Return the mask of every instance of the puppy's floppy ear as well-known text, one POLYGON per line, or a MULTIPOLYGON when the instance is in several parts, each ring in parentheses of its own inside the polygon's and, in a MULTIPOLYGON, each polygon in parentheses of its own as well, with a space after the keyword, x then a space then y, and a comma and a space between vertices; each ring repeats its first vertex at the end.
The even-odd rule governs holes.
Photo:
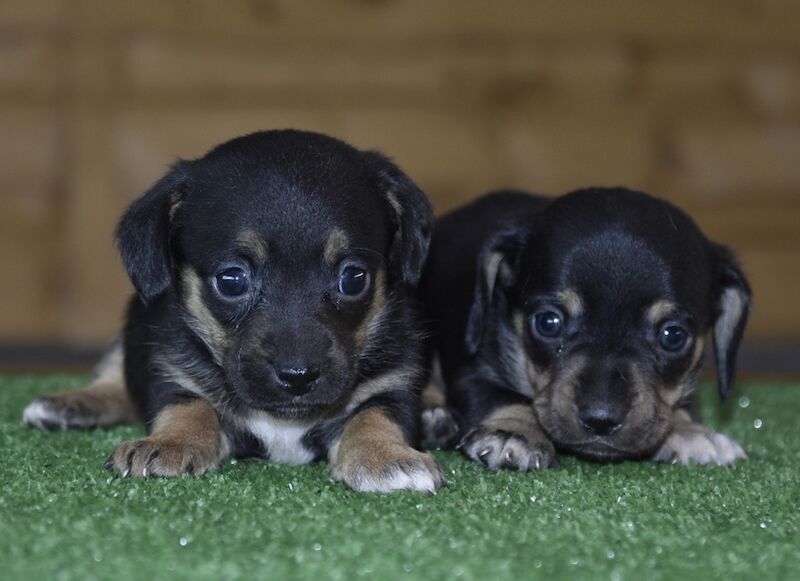
POLYGON ((140 297, 146 302, 164 292, 172 281, 172 260, 170 250, 170 230, 171 214, 180 202, 186 188, 187 178, 179 161, 172 169, 128 208, 117 227, 116 238, 124 266, 140 297))
POLYGON ((366 151, 365 155, 383 183, 386 198, 391 207, 399 232, 399 243, 394 245, 389 260, 390 264, 397 264, 403 280, 412 287, 418 284, 427 256, 432 234, 434 219, 432 208, 425 194, 411 179, 386 157, 376 151, 366 151))
POLYGON ((722 245, 713 245, 713 253, 716 264, 716 273, 714 303, 714 347, 717 369, 719 394, 723 399, 732 391, 738 348, 747 322, 751 303, 751 292, 747 281, 732 253, 722 245))
POLYGON ((514 283, 518 269, 518 257, 528 237, 528 229, 516 224, 505 228, 496 234, 485 243, 478 256, 473 302, 468 317, 465 338, 465 346, 468 354, 473 357, 477 352, 483 339, 487 326, 486 322, 497 291, 508 287, 514 283))

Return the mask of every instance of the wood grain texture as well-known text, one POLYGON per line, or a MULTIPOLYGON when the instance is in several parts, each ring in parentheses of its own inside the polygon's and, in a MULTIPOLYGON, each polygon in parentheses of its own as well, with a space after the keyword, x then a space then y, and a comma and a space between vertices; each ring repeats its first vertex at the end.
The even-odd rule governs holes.
POLYGON ((735 248, 752 280, 756 299, 750 334, 759 338, 800 338, 800 309, 797 305, 800 250, 800 4, 787 0, 678 1, 667 4, 613 1, 595 4, 572 0, 557 3, 399 0, 330 2, 171 0, 112 3, 99 1, 5 0, 0 7, 0 206, 0 341, 102 343, 115 334, 130 289, 111 241, 114 225, 124 207, 160 176, 175 157, 194 157, 231 136, 258 129, 293 126, 335 134, 361 147, 379 148, 393 157, 428 192, 440 213, 463 203, 493 187, 518 187, 553 194, 588 185, 628 185, 668 198, 691 212, 712 237, 735 248))

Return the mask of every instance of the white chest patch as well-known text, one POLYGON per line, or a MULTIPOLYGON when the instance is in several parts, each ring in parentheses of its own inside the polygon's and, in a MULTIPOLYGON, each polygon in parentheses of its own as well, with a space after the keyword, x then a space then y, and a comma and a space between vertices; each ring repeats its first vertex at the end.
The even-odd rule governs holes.
POLYGON ((269 455, 269 461, 277 463, 290 464, 304 464, 310 462, 314 456, 302 443, 302 438, 314 423, 280 419, 261 412, 252 415, 245 423, 246 428, 257 438, 262 442, 269 455))

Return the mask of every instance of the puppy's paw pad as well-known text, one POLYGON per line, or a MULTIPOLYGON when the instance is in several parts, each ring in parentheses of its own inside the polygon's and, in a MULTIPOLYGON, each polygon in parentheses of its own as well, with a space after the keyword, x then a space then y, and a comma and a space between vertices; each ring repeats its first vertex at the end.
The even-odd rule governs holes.
POLYGON ((356 457, 335 463, 331 469, 331 475, 334 480, 341 481, 354 490, 362 492, 392 492, 398 490, 410 490, 434 494, 438 489, 446 484, 446 480, 437 462, 430 454, 419 452, 408 446, 399 446, 379 460, 356 457))
POLYGON ((449 409, 445 407, 436 407, 423 410, 421 417, 422 421, 422 444, 425 449, 442 448, 447 448, 451 446, 458 434, 459 428, 457 423, 453 415, 449 409))
POLYGON ((104 468, 121 472, 123 477, 173 477, 185 474, 194 475, 200 475, 217 466, 215 455, 209 451, 179 442, 170 441, 153 438, 147 438, 139 440, 123 442, 106 462, 104 468))
POLYGON ((691 464, 710 465, 732 465, 738 460, 747 458, 746 454, 740 445, 727 435, 706 430, 691 430, 689 431, 676 431, 670 435, 654 457, 655 461, 687 465, 691 464))
POLYGON ((459 446, 463 453, 471 459, 486 466, 492 470, 506 469, 524 471, 551 468, 558 466, 555 449, 552 443, 546 440, 538 441, 531 443, 522 435, 502 430, 495 430, 491 431, 480 426, 466 435, 459 446))
POLYGON ((35 428, 44 431, 68 430, 74 425, 72 421, 72 412, 67 406, 61 405, 59 399, 47 396, 43 396, 35 399, 24 409, 22 417, 22 425, 35 428))

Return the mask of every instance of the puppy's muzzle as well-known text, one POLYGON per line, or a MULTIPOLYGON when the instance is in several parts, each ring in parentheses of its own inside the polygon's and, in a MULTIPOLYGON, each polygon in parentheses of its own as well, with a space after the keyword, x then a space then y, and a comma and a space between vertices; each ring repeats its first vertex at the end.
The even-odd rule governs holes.
POLYGON ((315 366, 294 365, 284 366, 275 365, 275 373, 278 379, 278 385, 284 390, 292 395, 297 396, 304 395, 314 390, 317 385, 320 374, 319 368, 315 366))

